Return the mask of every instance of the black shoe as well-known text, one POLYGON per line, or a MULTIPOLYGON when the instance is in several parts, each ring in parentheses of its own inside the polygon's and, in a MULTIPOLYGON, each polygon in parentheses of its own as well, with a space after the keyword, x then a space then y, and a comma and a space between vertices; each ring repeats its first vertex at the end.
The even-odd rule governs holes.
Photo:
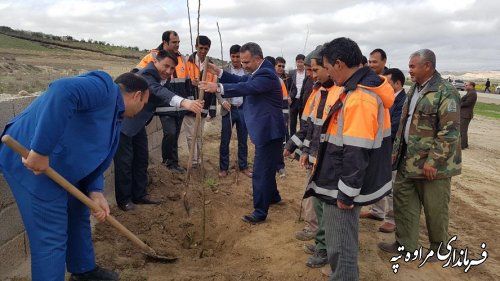
POLYGON ((259 224, 265 222, 265 218, 258 218, 253 214, 250 214, 243 216, 242 219, 244 222, 251 224, 259 224))
POLYGON ((94 270, 79 274, 71 274, 70 281, 112 281, 119 280, 119 274, 110 270, 105 269, 98 266, 97 265, 95 269, 94 270))
POLYGON ((285 202, 281 199, 277 201, 274 201, 270 202, 270 205, 277 205, 282 206, 280 205, 285 205, 285 202))
POLYGON ((136 204, 150 204, 157 205, 161 204, 161 201, 152 199, 148 196, 145 196, 139 199, 133 200, 133 203, 136 204))
POLYGON ((181 173, 181 174, 186 172, 186 169, 178 165, 171 165, 166 167, 172 172, 177 173, 181 173))
POLYGON ((311 268, 318 268, 323 266, 327 264, 328 262, 327 252, 326 249, 319 249, 321 250, 316 250, 313 255, 309 257, 305 265, 311 268))
POLYGON ((389 253, 393 253, 397 254, 404 251, 404 247, 402 246, 396 241, 397 242, 389 243, 385 242, 381 242, 377 244, 380 249, 384 251, 389 253))
POLYGON ((121 204, 119 202, 118 206, 121 210, 126 212, 135 210, 136 208, 136 207, 133 202, 129 202, 121 204))

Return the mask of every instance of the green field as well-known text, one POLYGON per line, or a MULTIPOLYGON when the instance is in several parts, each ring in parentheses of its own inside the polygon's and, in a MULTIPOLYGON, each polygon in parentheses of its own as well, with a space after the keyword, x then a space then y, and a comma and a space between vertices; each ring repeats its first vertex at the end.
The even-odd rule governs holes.
MULTIPOLYGON (((54 49, 42 45, 41 43, 20 39, 2 34, 0 34, 0 49, 20 49, 24 50, 43 51, 54 51, 54 49)), ((61 49, 56 50, 61 52, 61 49)))
POLYGON ((474 108, 474 113, 478 115, 497 119, 500 119, 500 105, 487 103, 477 102, 474 108))

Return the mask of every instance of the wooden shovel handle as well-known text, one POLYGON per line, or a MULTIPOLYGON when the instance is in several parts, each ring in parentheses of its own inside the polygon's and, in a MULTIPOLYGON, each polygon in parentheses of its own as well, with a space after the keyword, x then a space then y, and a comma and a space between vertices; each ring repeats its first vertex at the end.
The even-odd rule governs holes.
MULTIPOLYGON (((44 173, 51 179, 62 187, 68 192, 88 207, 95 212, 102 210, 98 205, 62 176, 50 167, 44 173)), ((134 234, 112 216, 110 215, 106 217, 106 221, 115 228, 148 255, 156 255, 155 251, 141 240, 134 234)), ((29 151, 15 139, 8 135, 4 135, 1 140, 9 147, 19 154, 24 158, 28 158, 29 151)))

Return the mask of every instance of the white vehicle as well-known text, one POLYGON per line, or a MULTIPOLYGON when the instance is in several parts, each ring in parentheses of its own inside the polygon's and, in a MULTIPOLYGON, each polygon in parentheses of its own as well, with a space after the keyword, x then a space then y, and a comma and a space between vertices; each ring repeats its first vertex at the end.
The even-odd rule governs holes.
POLYGON ((462 80, 460 80, 456 79, 458 80, 454 80, 450 83, 458 90, 465 91, 465 82, 462 80))
POLYGON ((500 85, 498 86, 497 86, 495 90, 495 94, 500 94, 500 85))

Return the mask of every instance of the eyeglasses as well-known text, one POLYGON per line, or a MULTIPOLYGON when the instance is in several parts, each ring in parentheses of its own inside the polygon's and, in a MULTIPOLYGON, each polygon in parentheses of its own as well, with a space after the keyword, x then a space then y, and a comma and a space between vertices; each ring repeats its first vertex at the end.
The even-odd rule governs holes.
POLYGON ((275 65, 280 68, 284 68, 286 66, 284 65, 275 65))

